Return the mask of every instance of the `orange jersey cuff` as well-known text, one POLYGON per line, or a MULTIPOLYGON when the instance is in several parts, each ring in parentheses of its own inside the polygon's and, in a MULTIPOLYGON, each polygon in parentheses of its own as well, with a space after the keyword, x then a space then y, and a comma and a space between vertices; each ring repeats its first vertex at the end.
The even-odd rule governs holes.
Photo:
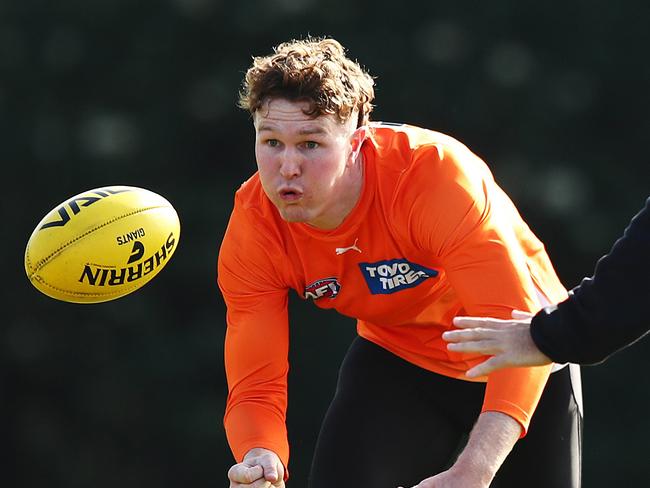
POLYGON ((287 469, 289 458, 289 447, 285 423, 285 419, 277 413, 257 404, 251 402, 239 403, 236 408, 229 409, 224 418, 224 424, 231 449, 237 462, 241 462, 248 451, 253 448, 263 448, 268 449, 276 453, 287 469))
POLYGON ((497 371, 489 375, 483 404, 481 412, 490 411, 497 411, 510 416, 520 423, 522 430, 521 438, 526 435, 531 420, 552 369, 552 365, 527 368, 513 368, 497 371))

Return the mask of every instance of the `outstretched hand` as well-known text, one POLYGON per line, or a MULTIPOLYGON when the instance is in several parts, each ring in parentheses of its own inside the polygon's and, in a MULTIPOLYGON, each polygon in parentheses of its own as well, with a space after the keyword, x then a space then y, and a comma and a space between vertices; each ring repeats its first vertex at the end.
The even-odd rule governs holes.
POLYGON ((467 371, 466 376, 472 378, 484 376, 496 370, 509 367, 539 366, 549 364, 553 362, 537 348, 530 334, 531 313, 515 310, 512 314, 513 320, 508 320, 479 317, 455 317, 452 324, 464 330, 445 331, 441 337, 450 344, 446 346, 450 351, 459 352, 478 353, 493 356, 467 371))
POLYGON ((229 488, 285 488, 284 476, 285 472, 284 466, 278 456, 272 451, 262 448, 254 448, 247 453, 242 462, 232 466, 228 472, 228 478, 230 482, 229 488))

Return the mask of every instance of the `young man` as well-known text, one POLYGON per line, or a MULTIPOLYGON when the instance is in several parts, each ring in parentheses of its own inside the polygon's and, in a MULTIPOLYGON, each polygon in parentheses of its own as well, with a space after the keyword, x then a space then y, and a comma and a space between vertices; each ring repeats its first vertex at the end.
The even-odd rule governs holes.
POLYGON ((225 358, 229 392, 224 421, 228 439, 237 462, 228 473, 231 487, 284 487, 289 455, 286 427, 288 331, 287 295, 291 289, 321 308, 331 308, 357 319, 357 334, 341 366, 336 393, 321 428, 309 482, 310 488, 371 486, 377 488, 402 486, 472 488, 517 486, 567 488, 580 486, 580 407, 572 392, 579 385, 566 367, 551 374, 551 366, 506 370, 469 382, 463 373, 485 357, 447 352, 441 333, 452 328, 452 318, 460 314, 510 316, 512 309, 533 311, 567 297, 541 245, 520 217, 512 203, 494 181, 486 165, 465 146, 447 135, 410 126, 368 122, 374 95, 372 78, 346 56, 343 47, 333 39, 310 39, 280 44, 270 56, 255 58, 246 76, 239 104, 252 114, 256 135, 255 150, 258 170, 239 190, 219 255, 218 279, 227 307, 225 358))
POLYGON ((648 332, 650 325, 645 309, 650 296, 650 198, 644 207, 631 221, 621 238, 617 240, 610 252, 599 260, 592 277, 584 279, 568 298, 557 306, 541 310, 534 316, 516 311, 513 320, 465 317, 455 317, 454 324, 467 330, 445 332, 442 337, 449 342, 448 349, 457 352, 470 352, 495 355, 467 372, 468 377, 481 377, 503 367, 543 365, 552 361, 592 364, 604 361, 609 356, 637 340, 648 332))

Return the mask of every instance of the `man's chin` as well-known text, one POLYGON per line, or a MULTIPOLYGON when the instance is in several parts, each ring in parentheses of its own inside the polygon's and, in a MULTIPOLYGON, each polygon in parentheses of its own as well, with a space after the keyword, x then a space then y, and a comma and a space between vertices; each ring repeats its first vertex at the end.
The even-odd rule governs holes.
POLYGON ((298 209, 285 209, 279 211, 280 215, 285 222, 296 223, 307 223, 308 219, 304 212, 300 211, 295 211, 298 209))

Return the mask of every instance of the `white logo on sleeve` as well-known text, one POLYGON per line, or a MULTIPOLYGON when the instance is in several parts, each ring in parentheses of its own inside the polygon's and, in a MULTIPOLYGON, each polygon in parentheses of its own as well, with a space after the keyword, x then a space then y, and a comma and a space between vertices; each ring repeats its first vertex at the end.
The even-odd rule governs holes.
POLYGON ((357 246, 358 238, 355 240, 353 245, 348 247, 343 247, 337 248, 335 249, 336 255, 340 255, 353 250, 359 252, 357 253, 362 253, 361 249, 357 246))

